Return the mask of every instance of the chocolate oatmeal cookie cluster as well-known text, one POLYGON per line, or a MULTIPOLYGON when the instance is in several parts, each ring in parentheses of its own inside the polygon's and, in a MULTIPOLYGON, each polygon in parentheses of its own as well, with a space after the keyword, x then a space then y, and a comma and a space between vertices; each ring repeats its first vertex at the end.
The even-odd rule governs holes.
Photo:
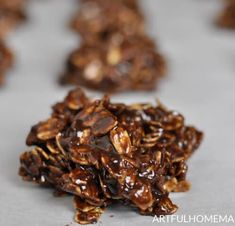
POLYGON ((5 79, 5 75, 9 68, 12 66, 13 62, 13 55, 10 50, 6 45, 4 41, 9 32, 25 19, 24 7, 25 1, 26 0, 0 0, 0 86, 4 84, 5 79))
POLYGON ((9 68, 12 66, 13 62, 13 57, 12 53, 9 49, 5 44, 3 40, 2 42, 0 39, 0 86, 2 86, 4 84, 5 80, 5 75, 9 68))
POLYGON ((194 127, 186 125, 184 117, 178 112, 169 110, 159 103, 155 105, 147 103, 140 103, 129 105, 111 102, 108 96, 98 100, 90 100, 81 89, 77 88, 69 93, 65 100, 53 106, 53 110, 50 118, 33 126, 27 138, 26 144, 32 149, 22 154, 20 158, 21 164, 19 174, 27 181, 31 181, 41 185, 53 187, 57 194, 70 194, 74 196, 74 205, 76 210, 75 221, 81 224, 95 223, 107 206, 114 202, 120 202, 134 208, 144 215, 165 215, 174 213, 178 208, 169 198, 169 192, 183 192, 188 190, 190 185, 186 178, 188 159, 200 145, 203 134, 194 127))
POLYGON ((141 10, 138 4, 137 0, 123 1, 125 0, 83 0, 77 13, 73 19, 71 25, 76 32, 78 32, 81 38, 81 46, 72 52, 68 58, 65 72, 61 78, 61 84, 70 84, 81 85, 92 89, 110 92, 114 92, 130 90, 151 90, 155 88, 158 80, 164 75, 166 67, 164 59, 158 52, 154 43, 146 34, 144 30, 144 18, 141 10))
POLYGON ((235 29, 235 0, 226 0, 226 3, 224 11, 222 13, 218 19, 217 24, 222 27, 230 29, 235 29))
POLYGON ((24 8, 25 0, 0 0, 0 36, 1 38, 4 37, 13 29, 20 23, 25 19, 25 15, 24 8))

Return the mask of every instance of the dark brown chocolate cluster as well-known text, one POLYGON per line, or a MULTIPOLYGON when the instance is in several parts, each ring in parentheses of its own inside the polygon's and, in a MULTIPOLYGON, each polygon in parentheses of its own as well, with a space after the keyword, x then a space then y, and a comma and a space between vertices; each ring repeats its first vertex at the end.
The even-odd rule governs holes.
POLYGON ((13 63, 13 55, 11 51, 4 43, 3 41, 0 41, 0 86, 2 86, 4 84, 5 80, 5 74, 12 65, 13 63))
POLYGON ((78 12, 72 21, 72 26, 76 32, 80 34, 84 42, 92 43, 100 41, 104 41, 110 36, 114 33, 118 33, 124 37, 122 38, 127 38, 134 35, 143 34, 144 32, 144 19, 142 14, 140 11, 136 0, 132 1, 112 0, 114 1, 106 0, 83 0, 78 12))
POLYGON ((154 47, 154 43, 145 36, 137 36, 127 39, 122 39, 119 34, 113 35, 106 43, 96 43, 92 45, 84 43, 81 47, 73 52, 70 56, 67 63, 67 72, 62 78, 62 82, 68 82, 72 84, 79 84, 94 89, 111 92, 121 91, 130 89, 135 90, 150 90, 155 88, 156 82, 163 74, 165 70, 165 63, 162 56, 155 52, 154 47))
POLYGON ((144 18, 138 4, 137 0, 123 1, 125 0, 83 0, 78 12, 72 22, 72 27, 81 35, 81 46, 72 53, 70 55, 67 61, 66 71, 60 80, 62 84, 73 84, 85 86, 92 89, 110 92, 114 92, 128 90, 149 90, 154 89, 158 80, 164 75, 166 67, 164 59, 157 51, 153 41, 145 34, 144 27, 144 18))
POLYGON ((8 33, 25 18, 24 8, 25 0, 0 0, 0 53, 0 86, 4 84, 5 79, 5 75, 8 70, 12 65, 13 59, 13 55, 9 49, 8 49, 4 43, 4 41, 8 33))
POLYGON ((25 15, 24 8, 25 0, 0 0, 0 37, 2 38, 6 36, 13 28, 25 19, 25 15))
POLYGON ((229 29, 235 29, 235 0, 226 0, 226 5, 224 10, 220 16, 219 17, 217 23, 220 26, 229 29))
POLYGON ((76 211, 75 220, 81 224, 95 223, 107 206, 114 202, 121 202, 139 210, 142 215, 165 215, 174 213, 178 207, 168 198, 169 192, 183 192, 188 190, 190 186, 186 178, 187 166, 186 161, 199 146, 202 139, 202 133, 191 126, 185 125, 184 117, 176 111, 170 111, 159 103, 155 106, 147 103, 127 105, 120 103, 112 103, 107 95, 102 100, 89 100, 81 90, 77 88, 69 93, 64 101, 53 106, 53 111, 50 118, 33 126, 27 138, 27 145, 34 146, 31 150, 22 154, 20 158, 21 164, 19 174, 27 181, 32 181, 42 185, 54 187, 56 194, 66 193, 74 195, 74 203, 76 211))

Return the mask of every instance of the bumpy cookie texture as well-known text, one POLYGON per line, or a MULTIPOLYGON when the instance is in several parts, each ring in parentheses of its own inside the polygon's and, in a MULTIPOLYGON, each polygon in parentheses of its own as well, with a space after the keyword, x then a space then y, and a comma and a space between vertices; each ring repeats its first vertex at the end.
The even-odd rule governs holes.
POLYGON ((6 36, 12 29, 26 18, 24 10, 25 4, 25 0, 0 0, 0 37, 2 38, 6 36))
POLYGON ((27 181, 32 181, 42 185, 54 187, 57 195, 65 193, 74 195, 74 205, 76 210, 75 221, 81 224, 86 224, 96 222, 107 206, 114 202, 118 201, 136 208, 142 215, 163 215, 172 214, 177 210, 177 206, 168 198, 169 192, 180 192, 189 190, 189 184, 186 179, 187 166, 186 161, 200 145, 202 138, 202 133, 191 126, 185 125, 184 118, 181 114, 168 110, 160 104, 156 106, 149 104, 139 104, 127 105, 120 103, 112 103, 107 96, 100 100, 92 101, 78 88, 69 93, 64 101, 55 105, 50 118, 33 126, 27 138, 27 145, 34 146, 31 151, 23 153, 20 158, 21 167, 18 173, 27 181))
POLYGON ((224 10, 218 19, 217 24, 221 27, 223 27, 229 29, 235 29, 235 0, 227 0, 226 3, 225 9, 224 10))
POLYGON ((126 37, 138 34, 142 34, 144 30, 144 21, 143 17, 138 8, 136 1, 124 1, 116 0, 112 1, 108 0, 86 0, 81 2, 78 13, 75 16, 72 21, 72 26, 75 31, 79 32, 82 38, 86 42, 95 42, 100 41, 104 42, 106 38, 110 33, 117 32, 126 37))
POLYGON ((163 76, 166 70, 166 66, 164 58, 158 53, 152 40, 145 36, 136 36, 131 38, 125 39, 118 34, 112 34, 105 43, 96 43, 92 44, 83 43, 80 48, 74 51, 68 58, 66 71, 61 79, 62 84, 73 84, 82 85, 92 89, 109 92, 114 92, 130 90, 151 90, 155 88, 157 83, 163 76))
POLYGON ((13 55, 11 51, 9 49, 3 42, 4 41, 0 41, 0 86, 2 86, 5 82, 5 76, 8 70, 9 70, 13 63, 13 55))

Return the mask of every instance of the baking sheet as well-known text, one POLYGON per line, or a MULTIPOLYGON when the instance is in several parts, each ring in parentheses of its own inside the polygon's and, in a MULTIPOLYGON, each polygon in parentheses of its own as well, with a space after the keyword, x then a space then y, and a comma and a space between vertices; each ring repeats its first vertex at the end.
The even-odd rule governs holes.
MULTIPOLYGON (((205 139, 202 146, 189 162, 189 171, 188 178, 192 183, 192 189, 187 193, 176 194, 172 196, 174 202, 180 207, 176 215, 206 215, 217 214, 221 215, 230 214, 235 218, 235 166, 234 162, 235 154, 235 67, 235 33, 214 28, 213 21, 221 6, 221 2, 216 0, 143 0, 142 4, 148 19, 148 30, 168 59, 169 65, 168 77, 163 81, 156 92, 148 93, 127 93, 114 96, 114 100, 128 103, 140 101, 147 101, 154 102, 156 97, 171 109, 176 109, 184 114, 188 123, 193 124, 205 132, 205 139)), ((10 36, 8 42, 15 52, 17 57, 16 65, 9 75, 7 81, 7 86, 0 90, 0 225, 9 226, 52 226, 77 225, 71 221, 74 213, 71 197, 61 198, 53 198, 51 189, 44 189, 30 183, 22 182, 17 173, 19 165, 18 158, 21 152, 27 149, 24 143, 27 134, 31 126, 39 121, 48 117, 50 112, 50 106, 57 101, 61 100, 69 89, 59 87, 56 82, 58 74, 62 72, 67 54, 77 45, 78 39, 66 26, 75 8, 76 0, 31 0, 28 7, 29 21, 10 36)), ((103 215, 97 225, 109 226, 158 225, 152 222, 153 218, 141 216, 128 208, 121 206, 112 206, 103 215)), ((90 96, 97 97, 102 94, 89 92, 90 96)), ((163 225, 183 225, 175 222, 163 225)), ((196 223, 192 225, 203 225, 196 223)))

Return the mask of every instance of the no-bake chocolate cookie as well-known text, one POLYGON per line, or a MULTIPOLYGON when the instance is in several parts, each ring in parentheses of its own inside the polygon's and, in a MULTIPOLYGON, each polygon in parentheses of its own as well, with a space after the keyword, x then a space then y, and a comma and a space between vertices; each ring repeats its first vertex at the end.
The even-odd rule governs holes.
POLYGON ((5 37, 8 33, 10 31, 21 22, 25 19, 25 11, 24 13, 25 0, 0 0, 0 38, 1 38, 5 37))
POLYGON ((13 55, 10 49, 5 45, 3 41, 0 41, 0 86, 4 84, 5 80, 5 76, 10 67, 12 66, 13 62, 13 55))
POLYGON ((227 0, 225 8, 221 15, 219 17, 217 21, 217 24, 222 27, 230 29, 235 29, 235 0, 227 0))
POLYGON ((84 42, 95 42, 100 41, 104 42, 106 38, 109 34, 114 32, 119 33, 124 36, 128 37, 133 35, 142 34, 144 30, 144 21, 143 16, 137 8, 135 1, 121 1, 113 0, 115 1, 105 0, 85 0, 87 1, 82 1, 78 12, 74 17, 72 21, 72 26, 80 35, 84 42))
POLYGON ((72 194, 74 198, 74 204, 76 211, 75 220, 81 224, 95 223, 107 206, 114 202, 120 202, 136 209, 143 215, 163 215, 172 214, 177 211, 177 207, 169 198, 169 192, 183 192, 189 190, 190 184, 186 179, 187 167, 187 160, 200 145, 203 134, 193 127, 185 124, 184 117, 178 112, 169 110, 159 103, 155 105, 147 103, 140 103, 129 105, 121 103, 112 103, 107 95, 101 100, 91 100, 78 88, 69 93, 63 102, 55 104, 50 118, 33 126, 27 138, 27 143, 32 149, 22 154, 20 158, 21 165, 19 173, 25 180, 54 188, 57 194, 72 194))
POLYGON ((68 57, 66 70, 61 79, 61 83, 70 84, 82 85, 89 88, 109 92, 114 92, 128 90, 151 90, 155 88, 156 84, 166 71, 166 66, 164 58, 158 53, 152 40, 145 36, 136 36, 131 38, 125 39, 120 34, 113 34, 107 42, 91 44, 84 43, 68 57))

